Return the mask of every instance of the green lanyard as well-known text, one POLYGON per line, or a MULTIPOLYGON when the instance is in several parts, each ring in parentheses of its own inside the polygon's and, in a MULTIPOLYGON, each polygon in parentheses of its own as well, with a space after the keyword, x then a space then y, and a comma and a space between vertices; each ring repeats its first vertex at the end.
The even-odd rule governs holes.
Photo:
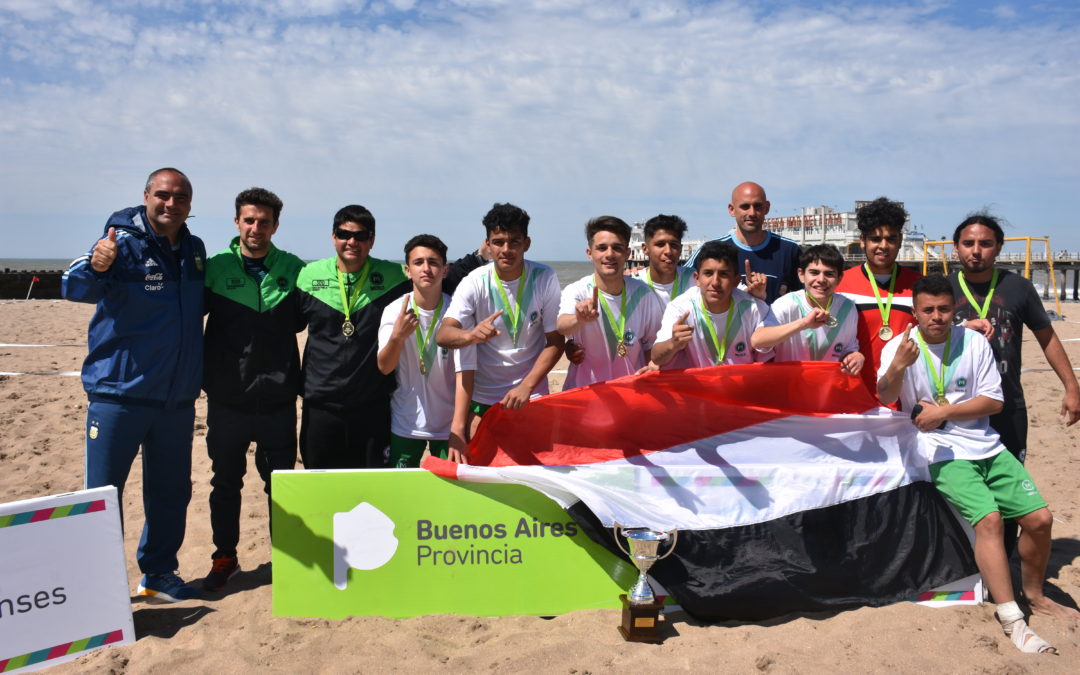
POLYGON ((940 372, 935 371, 929 354, 929 350, 920 332, 916 332, 925 367, 930 375, 935 389, 935 403, 938 405, 944 405, 948 403, 945 393, 945 375, 946 367, 949 357, 951 345, 951 337, 952 331, 950 327, 945 344, 945 348, 940 365, 940 372))
POLYGON ((883 306, 881 296, 876 278, 870 269, 868 263, 864 263, 864 267, 874 293, 882 320, 883 327, 889 327, 889 318, 891 314, 891 307, 893 300, 893 293, 898 273, 898 266, 895 262, 894 264, 888 290, 887 306, 883 306))
POLYGON ((725 327, 723 341, 718 341, 717 334, 710 314, 707 308, 703 296, 700 299, 703 320, 717 355, 716 361, 716 365, 720 365, 725 357, 730 330, 737 308, 737 303, 734 298, 731 298, 725 321, 725 327))
POLYGON ((502 282, 496 271, 492 268, 492 279, 502 298, 504 307, 504 318, 509 328, 512 341, 516 346, 519 335, 522 317, 522 299, 526 294, 528 275, 528 266, 523 266, 516 298, 516 308, 512 306, 502 282))
POLYGON ((978 318, 985 319, 991 305, 991 301, 998 281, 998 270, 994 268, 989 290, 981 306, 974 298, 966 283, 963 271, 958 274, 959 285, 970 303, 977 311, 978 318))
POLYGON ((441 318, 443 305, 443 297, 441 296, 432 316, 432 318, 425 335, 421 329, 420 314, 420 310, 415 302, 415 293, 410 295, 410 299, 413 311, 417 318, 417 326, 415 331, 419 355, 419 367, 421 374, 426 376, 428 372, 426 364, 434 345, 431 339, 435 329, 441 318))
POLYGON ((370 269, 370 257, 364 264, 360 272, 360 276, 354 288, 350 289, 350 293, 347 296, 344 277, 340 269, 335 265, 345 320, 342 327, 342 331, 347 338, 354 334, 355 328, 351 320, 351 308, 361 293, 370 269))
MULTIPOLYGON (((598 292, 598 297, 603 308, 608 325, 615 337, 617 343, 616 354, 621 357, 627 356, 628 352, 624 339, 625 337, 625 329, 627 318, 627 300, 628 290, 624 282, 624 287, 620 297, 620 315, 617 323, 613 316, 613 313, 606 300, 602 292, 598 292)), ((594 275, 594 286, 598 286, 596 275, 594 275)))
MULTIPOLYGON (((675 271, 675 276, 670 296, 670 300, 678 297, 680 274, 677 267, 675 271)), ((651 275, 651 270, 647 268, 645 273, 646 277, 646 280, 649 286, 655 293, 656 290, 651 275)))

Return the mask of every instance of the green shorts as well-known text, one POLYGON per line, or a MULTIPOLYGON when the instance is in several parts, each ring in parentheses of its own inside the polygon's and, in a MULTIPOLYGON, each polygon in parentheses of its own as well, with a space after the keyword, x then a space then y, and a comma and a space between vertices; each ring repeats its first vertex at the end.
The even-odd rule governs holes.
POLYGON ((474 401, 470 401, 470 406, 468 410, 479 417, 483 416, 491 406, 493 404, 484 404, 474 401))
POLYGON ((990 513, 999 512, 1003 519, 1015 519, 1047 506, 1037 489, 1030 475, 1021 463, 1009 451, 1003 451, 993 457, 977 460, 950 460, 931 464, 929 469, 934 485, 948 501, 956 507, 964 518, 974 525, 990 513))
POLYGON ((389 466, 393 468, 418 468, 425 449, 429 449, 431 455, 444 459, 448 457, 448 440, 434 440, 407 438, 391 434, 389 450, 389 466))

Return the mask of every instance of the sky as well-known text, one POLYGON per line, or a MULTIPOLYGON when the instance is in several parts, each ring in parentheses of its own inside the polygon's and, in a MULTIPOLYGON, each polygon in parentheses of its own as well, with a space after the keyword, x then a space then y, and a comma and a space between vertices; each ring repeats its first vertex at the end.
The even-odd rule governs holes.
POLYGON ((719 236, 733 225, 726 209, 732 187, 747 179, 766 186, 774 216, 791 216, 802 206, 827 205, 841 210, 881 195, 905 202, 913 222, 932 238, 947 237, 968 212, 986 207, 1007 220, 1006 236, 1050 236, 1054 250, 1080 250, 1077 201, 1080 182, 1080 5, 1073 0, 969 2, 939 0, 771 2, 514 0, 0 0, 0 258, 72 258, 88 250, 111 212, 140 203, 147 173, 164 165, 181 168, 195 185, 190 226, 213 253, 235 235, 233 200, 242 189, 258 185, 278 193, 285 205, 275 243, 309 260, 332 255, 331 221, 339 207, 356 202, 369 208, 378 222, 374 256, 401 260, 403 242, 422 231, 441 236, 456 258, 483 240, 482 216, 496 202, 514 202, 532 215, 530 257, 541 260, 584 259, 583 225, 590 217, 611 214, 630 222, 672 212, 688 221, 690 239, 719 236))

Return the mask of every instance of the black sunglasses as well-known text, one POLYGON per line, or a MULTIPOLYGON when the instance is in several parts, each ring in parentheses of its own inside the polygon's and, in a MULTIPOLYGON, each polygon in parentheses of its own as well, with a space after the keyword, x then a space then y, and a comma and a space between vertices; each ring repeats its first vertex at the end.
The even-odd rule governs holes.
POLYGON ((354 238, 357 242, 365 242, 371 239, 373 233, 369 230, 348 230, 340 228, 334 228, 334 237, 342 241, 347 241, 354 238))

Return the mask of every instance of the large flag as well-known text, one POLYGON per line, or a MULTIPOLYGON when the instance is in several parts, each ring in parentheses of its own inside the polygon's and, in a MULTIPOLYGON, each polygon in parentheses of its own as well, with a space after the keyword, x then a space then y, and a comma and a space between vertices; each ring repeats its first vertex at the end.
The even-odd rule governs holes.
POLYGON ((491 407, 470 446, 469 466, 428 458, 423 466, 442 476, 466 481, 519 483, 540 490, 568 510, 596 540, 614 550, 611 529, 615 524, 679 531, 675 553, 650 571, 690 614, 701 620, 761 619, 791 612, 885 605, 976 572, 966 534, 930 483, 915 429, 906 415, 880 407, 858 378, 843 375, 836 363, 783 363, 743 365, 661 372, 587 386, 536 399, 518 411, 491 407))

